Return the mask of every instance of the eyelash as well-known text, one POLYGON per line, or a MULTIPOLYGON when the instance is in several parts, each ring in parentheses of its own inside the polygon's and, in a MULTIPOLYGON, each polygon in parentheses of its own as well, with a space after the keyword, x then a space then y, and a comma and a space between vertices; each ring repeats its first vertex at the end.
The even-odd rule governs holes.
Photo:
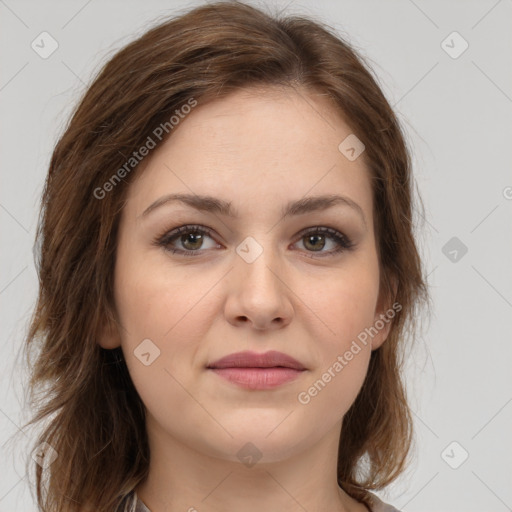
MULTIPOLYGON (((212 235, 213 231, 209 228, 198 225, 185 225, 172 230, 164 232, 164 234, 157 237, 153 242, 154 245, 163 247, 166 251, 187 257, 200 255, 203 251, 199 250, 193 250, 172 249, 168 247, 175 239, 184 234, 190 233, 206 235, 213 239, 212 235)), ((316 226, 302 230, 297 241, 299 241, 304 237, 309 235, 322 234, 328 235, 339 246, 335 249, 327 252, 319 256, 309 256, 313 258, 319 257, 320 258, 334 256, 345 251, 351 250, 355 245, 347 236, 332 228, 321 226, 316 226)), ((316 251, 307 251, 314 254, 316 251)))

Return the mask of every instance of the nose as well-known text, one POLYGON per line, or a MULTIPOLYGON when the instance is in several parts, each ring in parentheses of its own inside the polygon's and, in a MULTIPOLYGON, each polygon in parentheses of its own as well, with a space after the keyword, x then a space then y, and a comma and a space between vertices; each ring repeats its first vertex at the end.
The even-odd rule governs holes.
POLYGON ((293 292, 286 278, 284 267, 278 260, 276 252, 269 248, 256 246, 253 238, 253 245, 242 246, 236 256, 233 271, 229 273, 229 293, 225 307, 225 314, 229 322, 238 327, 242 324, 247 324, 256 330, 273 330, 283 328, 291 322, 294 311, 292 300, 293 292), (245 256, 256 249, 261 253, 255 258, 245 256), (249 251, 243 251, 249 247, 249 251))

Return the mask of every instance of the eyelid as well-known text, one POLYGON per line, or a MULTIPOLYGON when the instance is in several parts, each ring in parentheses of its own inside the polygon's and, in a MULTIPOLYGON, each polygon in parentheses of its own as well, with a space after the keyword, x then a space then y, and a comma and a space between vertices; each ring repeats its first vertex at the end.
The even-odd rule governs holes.
POLYGON ((169 241, 178 237, 181 233, 197 232, 208 236, 216 241, 215 235, 215 230, 207 226, 196 224, 185 224, 169 229, 165 230, 162 234, 154 239, 154 243, 157 245, 162 245, 169 242, 169 241))
MULTIPOLYGON (((295 241, 293 245, 309 234, 316 234, 325 235, 332 240, 337 245, 336 249, 328 251, 305 251, 313 258, 321 258, 338 255, 352 249, 355 245, 351 238, 341 231, 328 225, 314 225, 303 229, 294 237, 295 241)), ((186 257, 203 254, 210 249, 187 250, 185 249, 168 249, 167 246, 182 233, 198 233, 208 236, 218 244, 215 234, 215 230, 207 226, 198 224, 186 224, 165 230, 162 235, 158 236, 154 239, 153 244, 157 246, 163 246, 166 251, 186 257)))

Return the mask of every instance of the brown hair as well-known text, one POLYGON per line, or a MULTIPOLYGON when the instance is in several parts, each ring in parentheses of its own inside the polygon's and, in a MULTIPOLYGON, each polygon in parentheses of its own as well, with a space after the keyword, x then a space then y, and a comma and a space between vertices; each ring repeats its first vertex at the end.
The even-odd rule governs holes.
POLYGON ((199 7, 158 25, 119 51, 100 71, 75 110, 52 155, 43 195, 37 236, 40 291, 25 345, 31 371, 30 390, 35 413, 29 425, 48 420, 35 445, 47 442, 59 455, 45 470, 34 463, 38 506, 46 512, 106 511, 119 510, 125 497, 147 476, 149 459, 144 406, 132 383, 120 349, 104 350, 96 343, 106 326, 116 322, 113 286, 118 221, 134 171, 127 173, 98 200, 98 191, 159 126, 191 98, 205 102, 250 86, 300 87, 328 95, 366 148, 365 155, 372 183, 376 240, 381 268, 381 288, 388 298, 401 304, 384 345, 372 352, 368 373, 359 395, 343 419, 338 462, 338 484, 355 499, 368 500, 367 490, 379 489, 390 483, 405 469, 412 440, 412 421, 401 376, 406 325, 414 326, 416 306, 428 295, 413 234, 411 160, 399 123, 363 59, 329 27, 301 16, 270 15, 243 3, 220 2, 199 7))

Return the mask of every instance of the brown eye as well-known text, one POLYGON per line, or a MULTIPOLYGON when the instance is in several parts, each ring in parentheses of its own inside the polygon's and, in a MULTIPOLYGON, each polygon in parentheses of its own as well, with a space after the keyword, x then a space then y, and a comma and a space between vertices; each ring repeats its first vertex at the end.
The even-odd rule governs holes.
MULTIPOLYGON (((204 247, 206 239, 210 239, 214 242, 212 235, 212 229, 197 225, 185 225, 170 231, 154 241, 155 244, 163 247, 168 251, 174 254, 185 256, 197 256, 203 254, 205 250, 210 248, 219 247, 216 243, 211 244, 210 247, 204 247)), ((340 232, 332 228, 320 226, 306 229, 302 232, 297 243, 302 242, 305 252, 309 253, 310 257, 325 257, 332 256, 344 251, 349 250, 354 246, 350 239, 340 232), (330 250, 323 250, 327 247, 330 250)))
POLYGON ((312 235, 306 235, 304 238, 305 241, 304 244, 305 247, 311 250, 316 251, 322 250, 325 246, 326 242, 325 235, 321 234, 314 234, 312 235))
POLYGON ((337 254, 343 251, 351 249, 354 244, 343 234, 332 228, 319 226, 319 227, 309 228, 301 233, 301 241, 308 252, 319 253, 319 256, 322 257, 337 254), (323 251, 323 250, 329 242, 335 247, 331 250, 323 251))
POLYGON ((171 252, 188 256, 194 256, 202 253, 201 249, 205 249, 205 238, 211 238, 210 234, 212 230, 199 226, 182 226, 167 233, 156 241, 157 245, 163 246, 167 250, 171 252))
POLYGON ((188 234, 181 235, 179 240, 182 245, 188 250, 200 249, 203 243, 203 239, 204 235, 196 232, 188 234))

